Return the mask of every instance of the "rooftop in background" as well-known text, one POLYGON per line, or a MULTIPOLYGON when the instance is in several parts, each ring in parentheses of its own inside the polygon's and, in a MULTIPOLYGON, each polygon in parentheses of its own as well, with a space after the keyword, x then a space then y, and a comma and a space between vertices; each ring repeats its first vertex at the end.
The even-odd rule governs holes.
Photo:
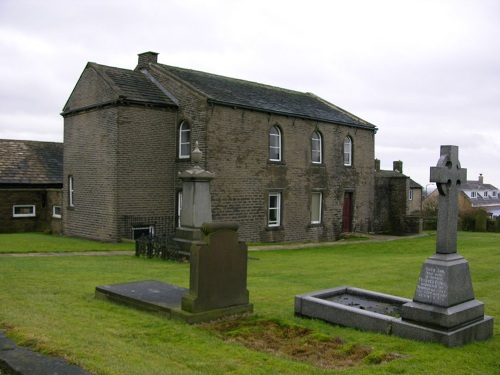
POLYGON ((21 140, 0 140, 0 185, 16 187, 27 185, 62 185, 63 181, 63 143, 31 141, 21 140))

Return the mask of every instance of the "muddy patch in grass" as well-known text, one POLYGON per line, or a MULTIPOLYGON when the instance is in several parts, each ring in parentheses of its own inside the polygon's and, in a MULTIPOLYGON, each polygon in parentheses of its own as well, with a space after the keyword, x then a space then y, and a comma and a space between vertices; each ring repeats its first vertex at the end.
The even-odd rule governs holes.
POLYGON ((340 338, 334 338, 325 334, 315 332, 311 329, 297 325, 282 322, 276 319, 266 319, 255 316, 248 317, 233 317, 199 325, 204 328, 214 332, 224 340, 241 344, 253 350, 270 353, 274 355, 308 363, 325 369, 339 369, 357 366, 361 364, 381 364, 397 358, 401 355, 374 350, 367 346, 347 342, 340 338))

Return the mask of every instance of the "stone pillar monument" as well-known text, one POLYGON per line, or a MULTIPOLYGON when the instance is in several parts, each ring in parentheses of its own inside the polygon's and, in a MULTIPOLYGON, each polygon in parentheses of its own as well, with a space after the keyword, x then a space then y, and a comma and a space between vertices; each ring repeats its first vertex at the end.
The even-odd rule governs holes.
POLYGON ((484 303, 475 300, 469 268, 467 260, 457 253, 458 194, 461 182, 466 180, 466 169, 461 168, 458 156, 458 146, 441 146, 441 155, 436 167, 431 167, 430 176, 430 181, 437 183, 439 193, 438 208, 438 220, 436 253, 424 262, 414 296, 413 301, 403 305, 401 315, 404 321, 429 328, 423 329, 406 325, 404 336, 425 340, 430 340, 435 336, 446 336, 442 341, 449 346, 462 345, 470 341, 483 340, 492 336, 493 332, 493 318, 484 316, 484 303))
POLYGON ((195 148, 192 152, 192 160, 196 165, 192 168, 179 173, 179 178, 183 181, 182 200, 182 207, 180 221, 180 227, 176 229, 176 236, 175 240, 178 244, 182 254, 189 255, 192 244, 201 241, 201 233, 200 229, 203 223, 212 221, 211 199, 210 192, 210 181, 215 177, 214 173, 209 172, 201 168, 198 164, 201 160, 202 154, 198 147, 198 142, 196 142, 195 148))

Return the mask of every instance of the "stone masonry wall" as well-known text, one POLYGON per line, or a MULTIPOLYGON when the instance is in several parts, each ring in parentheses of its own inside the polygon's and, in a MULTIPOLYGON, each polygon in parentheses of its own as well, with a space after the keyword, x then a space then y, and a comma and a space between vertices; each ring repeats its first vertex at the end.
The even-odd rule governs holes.
POLYGON ((354 195, 354 230, 368 231, 372 220, 373 194, 373 132, 328 124, 288 117, 265 114, 260 112, 217 106, 211 112, 208 124, 209 149, 207 153, 208 169, 216 173, 216 177, 212 182, 212 203, 214 220, 237 220, 240 224, 240 235, 247 241, 271 242, 280 241, 305 241, 332 240, 338 238, 341 228, 343 199, 345 191, 352 191, 354 195), (269 192, 282 192, 282 225, 277 228, 267 228, 267 201, 269 192), (269 162, 269 130, 274 125, 279 126, 282 132, 283 144, 283 162, 269 162), (321 224, 310 224, 311 194, 317 191, 323 192, 323 216, 321 224), (311 163, 311 136, 316 129, 323 136, 323 164, 317 165, 311 163), (343 143, 346 135, 353 137, 354 165, 350 167, 343 166, 343 143))
POLYGON ((406 226, 405 221, 409 206, 408 200, 409 180, 407 176, 402 175, 399 177, 389 177, 375 178, 375 199, 376 203, 375 212, 375 225, 374 230, 379 233, 388 233, 398 235, 406 234, 406 226))
POLYGON ((29 188, 13 188, 11 189, 0 189, 0 221, 3 225, 0 225, 0 233, 32 232, 51 231, 54 233, 59 233, 59 229, 60 220, 52 217, 53 205, 60 205, 60 197, 61 189, 29 188), (13 205, 35 205, 35 217, 13 217, 13 205))
POLYGON ((117 171, 118 129, 117 125, 118 107, 102 109, 86 112, 65 118, 64 135, 64 160, 63 219, 63 235, 97 239, 105 241, 118 241, 116 210, 117 204, 117 171), (69 207, 68 176, 73 176, 74 182, 74 207, 69 207))
MULTIPOLYGON (((131 228, 125 226, 124 216, 135 216, 135 226, 141 226, 141 217, 143 225, 151 225, 151 218, 168 217, 174 217, 176 207, 174 186, 177 176, 175 167, 176 147, 176 112, 168 109, 155 109, 144 107, 122 107, 119 112, 118 172, 117 189, 118 204, 117 211, 120 222, 120 237, 130 237, 131 228)), ((160 228, 156 228, 155 233, 159 234, 160 228)))

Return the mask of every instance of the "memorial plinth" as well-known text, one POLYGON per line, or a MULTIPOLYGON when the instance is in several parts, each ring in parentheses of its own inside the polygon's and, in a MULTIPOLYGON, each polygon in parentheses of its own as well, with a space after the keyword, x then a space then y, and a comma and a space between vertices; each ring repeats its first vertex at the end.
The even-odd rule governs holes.
POLYGON ((191 246, 201 241, 202 235, 200 229, 203 223, 212 221, 212 214, 210 188, 210 182, 215 177, 214 173, 208 172, 197 165, 201 159, 201 152, 198 148, 198 142, 192 153, 192 159, 196 166, 192 168, 179 173, 179 177, 182 181, 183 190, 182 191, 182 207, 180 217, 180 227, 176 228, 175 240, 179 246, 180 253, 189 258, 191 246))
POLYGON ((441 146, 441 155, 436 167, 431 167, 431 182, 436 182, 439 190, 438 223, 436 253, 424 262, 413 299, 402 304, 403 298, 392 296, 380 296, 374 292, 345 287, 296 296, 294 312, 298 315, 322 319, 332 323, 396 335, 400 337, 424 341, 439 342, 451 347, 463 345, 469 342, 485 340, 493 336, 493 318, 484 314, 484 304, 475 299, 469 267, 467 260, 457 252, 458 198, 459 187, 462 181, 466 181, 466 170, 461 168, 458 157, 458 146, 441 146), (325 295, 334 295, 339 293, 352 294, 363 297, 359 308, 325 299, 325 295), (400 311, 400 316, 396 317, 376 311, 366 311, 368 307, 383 301, 400 311))

